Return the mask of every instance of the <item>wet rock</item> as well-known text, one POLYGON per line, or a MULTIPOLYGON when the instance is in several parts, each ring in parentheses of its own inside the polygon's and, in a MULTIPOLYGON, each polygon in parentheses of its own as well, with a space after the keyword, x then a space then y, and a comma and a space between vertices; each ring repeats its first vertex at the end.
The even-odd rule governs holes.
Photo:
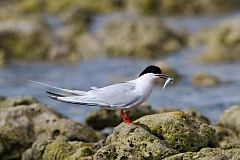
POLYGON ((70 141, 76 140, 86 142, 93 142, 98 140, 97 134, 95 133, 93 129, 87 126, 83 125, 82 124, 69 119, 58 119, 57 121, 49 125, 49 124, 44 123, 46 124, 40 125, 35 127, 35 130, 38 136, 38 139, 54 139, 59 136, 63 136, 68 140, 72 140, 70 141))
POLYGON ((129 11, 135 12, 143 14, 171 14, 176 15, 183 14, 187 15, 198 14, 208 14, 219 13, 228 11, 238 9, 239 7, 240 2, 238 0, 234 0, 230 2, 226 0, 216 1, 218 2, 212 1, 191 1, 185 0, 181 1, 171 0, 132 0, 130 1, 126 1, 127 3, 127 7, 129 11))
POLYGON ((184 109, 183 111, 185 114, 190 116, 193 117, 193 118, 203 122, 207 124, 210 124, 211 123, 209 119, 206 117, 200 112, 193 108, 186 108, 188 109, 184 109))
MULTIPOLYGON (((183 112, 187 115, 193 118, 208 124, 210 124, 210 120, 206 117, 200 112, 194 108, 187 108, 181 111, 183 112)), ((157 113, 162 113, 173 112, 180 111, 182 110, 172 107, 165 108, 159 107, 158 108, 160 109, 157 109, 157 113)))
MULTIPOLYGON (((119 110, 114 110, 116 111, 110 110, 100 109, 96 111, 88 113, 86 117, 86 123, 90 126, 97 130, 101 130, 107 127, 114 127, 121 123, 122 122, 122 118, 119 110)), ((145 115, 157 113, 153 110, 150 105, 146 104, 144 104, 142 105, 137 107, 130 110, 129 111, 129 116, 130 116, 132 121, 133 121, 145 115)))
POLYGON ((170 54, 170 52, 174 51, 184 46, 185 42, 185 36, 178 33, 170 29, 161 22, 159 18, 147 17, 142 17, 122 15, 118 15, 113 17, 109 20, 97 31, 97 35, 100 40, 110 56, 131 56, 149 58, 154 58, 170 54))
POLYGON ((223 22, 219 24, 219 27, 215 27, 212 29, 206 29, 205 31, 201 31, 201 33, 199 34, 203 35, 199 37, 196 39, 201 39, 198 41, 202 41, 202 43, 206 45, 206 49, 203 54, 199 57, 202 61, 209 62, 226 62, 239 61, 240 59, 240 23, 239 18, 233 18, 233 19, 223 22))
POLYGON ((192 78, 192 81, 193 85, 200 87, 212 87, 216 86, 220 84, 220 81, 216 76, 205 73, 198 72, 200 73, 195 73, 192 78))
POLYGON ((155 136, 160 137, 165 140, 169 143, 171 147, 181 152, 192 151, 197 151, 202 148, 207 147, 211 147, 216 145, 216 140, 214 135, 214 131, 209 125, 190 116, 183 113, 184 112, 175 111, 177 112, 172 112, 156 114, 152 115, 145 116, 137 120, 138 123, 142 125, 147 126, 150 130, 155 136))
POLYGON ((65 159, 74 160, 82 158, 93 154, 92 144, 78 141, 68 141, 64 138, 63 137, 59 137, 55 140, 41 141, 37 141, 33 143, 32 147, 24 152, 22 156, 22 160, 37 160, 41 159, 48 160, 61 160, 65 159))
POLYGON ((240 158, 240 149, 239 144, 235 144, 237 145, 233 145, 220 148, 204 148, 202 149, 198 152, 190 152, 178 154, 164 159, 165 160, 187 160, 198 159, 209 160, 207 159, 216 160, 220 159, 227 160, 229 159, 236 160, 240 158))
POLYGON ((6 20, 0 21, 0 43, 1 49, 5 52, 7 56, 6 58, 13 57, 17 58, 36 59, 43 59, 48 56, 46 54, 49 47, 49 41, 46 35, 47 35, 45 30, 41 26, 41 24, 35 21, 33 21, 22 19, 23 20, 17 19, 8 19, 10 20, 6 20))
POLYGON ((98 137, 94 130, 87 126, 81 124, 72 120, 70 120, 63 116, 57 113, 51 109, 43 105, 36 103, 30 104, 33 102, 28 99, 24 98, 21 100, 12 100, 6 99, 2 101, 1 105, 4 104, 0 109, 0 131, 1 129, 0 138, 0 156, 4 159, 15 159, 20 157, 23 151, 30 147, 33 142, 38 139, 44 140, 55 139, 60 136, 64 136, 66 140, 77 140, 85 142, 93 142, 98 140, 98 137), (9 106, 11 104, 14 106, 9 106), (5 103, 9 101, 9 103, 5 103))
POLYGON ((33 18, 13 18, 0 21, 0 45, 5 54, 5 58, 9 60, 15 59, 28 60, 53 60, 57 59, 60 60, 64 58, 66 59, 71 56, 72 51, 70 46, 63 39, 63 38, 56 33, 52 31, 50 26, 41 18, 31 17, 33 18))
MULTIPOLYGON (((159 67, 160 67, 163 73, 168 75, 174 78, 174 83, 172 84, 176 84, 181 78, 181 75, 177 73, 177 71, 172 67, 168 64, 162 61, 159 61, 154 64, 159 67)), ((157 82, 162 85, 163 84, 165 83, 165 80, 162 80, 162 79, 157 82)))
POLYGON ((170 112, 144 116, 139 119, 135 121, 135 124, 128 124, 122 123, 113 129, 113 133, 107 137, 106 146, 101 148, 92 156, 86 157, 86 159, 122 159, 126 158, 131 159, 163 159, 179 153, 179 152, 198 151, 205 147, 210 147, 216 145, 216 141, 213 129, 207 124, 198 120, 193 117, 183 113, 183 112, 176 111, 174 112, 170 112))
POLYGON ((22 105, 30 105, 36 103, 38 103, 38 101, 32 97, 30 96, 22 96, 13 98, 9 98, 2 96, 0 99, 0 109, 4 109, 5 108, 17 106, 22 105))
POLYGON ((218 125, 223 126, 227 128, 232 129, 234 131, 240 136, 240 115, 239 117, 240 111, 240 106, 236 105, 232 106, 225 110, 221 115, 219 120, 218 125))
POLYGON ((240 138, 238 134, 239 133, 234 132, 232 129, 218 125, 214 127, 214 128, 216 132, 215 134, 218 142, 220 146, 224 146, 228 144, 236 143, 236 142, 240 143, 240 138))
POLYGON ((53 143, 48 144, 45 148, 43 155, 43 159, 46 160, 58 160, 68 158, 72 155, 72 158, 74 158, 74 155, 73 155, 76 151, 78 147, 81 148, 80 152, 82 152, 77 155, 82 156, 89 156, 87 155, 92 153, 91 152, 90 146, 85 146, 80 142, 68 142, 64 140, 60 139, 56 139, 58 140, 53 141, 53 143), (89 153, 85 147, 85 153, 82 146, 89 148, 89 153))
POLYGON ((45 1, 46 5, 46 9, 51 12, 58 13, 64 10, 66 10, 70 8, 75 6, 79 6, 82 9, 92 13, 98 13, 107 12, 122 8, 124 4, 122 0, 105 0, 91 1, 87 0, 75 1, 62 0, 60 4, 58 1, 52 0, 54 1, 45 1))
POLYGON ((74 7, 69 8, 65 11, 60 12, 56 17, 54 17, 58 19, 60 24, 57 29, 56 31, 60 36, 66 40, 70 41, 78 36, 79 35, 87 30, 89 26, 89 24, 92 20, 92 18, 93 14, 85 10, 81 9, 81 7, 76 6, 72 6, 74 7))
POLYGON ((35 141, 32 145, 31 148, 27 149, 22 155, 22 160, 41 160, 44 153, 44 151, 47 145, 51 143, 51 140, 39 140, 35 141))
POLYGON ((0 49, 0 68, 4 66, 6 62, 5 53, 4 51, 0 49))
POLYGON ((170 146, 164 141, 153 135, 148 131, 144 128, 140 126, 132 124, 128 125, 124 123, 121 123, 120 125, 115 128, 114 129, 112 136, 111 134, 107 139, 107 146, 100 148, 97 152, 93 157, 93 159, 122 159, 126 158, 133 159, 161 159, 177 153, 179 153, 175 150, 170 148, 170 146))
POLYGON ((77 38, 75 44, 76 42, 76 51, 81 58, 86 59, 94 58, 98 57, 103 56, 105 52, 104 48, 101 43, 97 38, 97 37, 92 34, 88 33, 81 35, 77 38))

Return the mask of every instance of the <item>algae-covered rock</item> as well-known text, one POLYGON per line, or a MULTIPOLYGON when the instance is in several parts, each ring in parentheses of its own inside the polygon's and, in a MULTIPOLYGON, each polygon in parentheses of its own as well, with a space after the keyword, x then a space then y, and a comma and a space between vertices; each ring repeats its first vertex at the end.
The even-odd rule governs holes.
POLYGON ((35 128, 36 134, 38 135, 38 139, 54 139, 59 136, 63 136, 68 140, 74 141, 72 140, 74 140, 86 142, 94 142, 98 140, 98 136, 97 135, 93 129, 87 126, 83 125, 82 124, 69 119, 55 119, 57 120, 53 123, 47 123, 39 125, 36 125, 35 128))
POLYGON ((230 1, 226 0, 213 1, 209 0, 201 1, 202 0, 195 1, 183 0, 179 1, 175 0, 129 0, 131 1, 126 1, 128 10, 139 13, 144 14, 171 14, 176 15, 183 14, 187 15, 198 14, 208 14, 219 13, 238 9, 239 7, 240 2, 238 0, 234 0, 230 1))
POLYGON ((87 143, 79 141, 68 141, 64 138, 63 137, 59 137, 55 140, 38 140, 33 143, 32 147, 25 151, 22 155, 22 160, 39 160, 52 159, 50 160, 59 159, 63 159, 67 158, 69 160, 77 160, 94 154, 95 150, 92 143, 87 143))
MULTIPOLYGON (((121 123, 122 122, 122 118, 119 110, 114 110, 116 111, 110 110, 100 109, 96 111, 88 113, 86 117, 86 123, 90 126, 97 130, 99 130, 103 129, 107 127, 114 127, 121 123)), ((144 104, 142 105, 137 107, 130 110, 129 111, 129 115, 132 121, 133 121, 145 115, 157 113, 153 110, 150 105, 146 104, 144 104)))
MULTIPOLYGON (((193 118, 208 124, 210 124, 210 120, 206 117, 199 111, 192 107, 188 108, 187 108, 181 111, 183 112, 187 115, 193 118)), ((157 107, 160 109, 157 109, 157 113, 164 113, 171 112, 180 111, 182 110, 173 107, 165 108, 157 107)))
POLYGON ((65 159, 75 152, 75 148, 73 146, 63 139, 58 139, 56 140, 52 143, 48 144, 45 148, 43 155, 43 159, 46 160, 61 160, 65 159))
POLYGON ((161 159, 177 153, 179 153, 175 150, 170 148, 170 146, 164 141, 153 135, 146 129, 144 127, 133 124, 129 124, 121 123, 120 125, 114 128, 113 132, 107 139, 107 146, 100 148, 97 152, 93 157, 93 159, 122 159, 126 158, 133 159, 161 159))
POLYGON ((184 46, 185 42, 185 36, 174 31, 170 29, 161 22, 159 18, 147 17, 127 16, 123 15, 119 15, 109 19, 97 32, 98 37, 107 51, 109 55, 114 56, 133 56, 138 57, 153 58, 161 56, 167 55, 171 52, 176 50, 184 46))
POLYGON ((176 154, 180 152, 197 151, 205 147, 212 147, 216 145, 216 141, 213 129, 207 124, 201 121, 197 120, 196 116, 191 116, 183 113, 183 112, 176 111, 174 112, 170 112, 144 116, 137 120, 136 120, 134 124, 128 124, 122 123, 113 129, 113 133, 107 137, 106 146, 101 148, 92 156, 86 157, 86 159, 122 159, 126 158, 131 159, 163 159, 171 156, 176 154))
POLYGON ((22 97, 18 97, 12 98, 2 97, 0 101, 0 109, 6 108, 8 107, 12 107, 20 105, 30 105, 38 102, 37 100, 30 96, 20 96, 22 97))
POLYGON ((4 66, 6 62, 5 56, 5 52, 4 51, 0 49, 0 68, 4 66))
POLYGON ((190 116, 185 114, 182 112, 177 111, 175 112, 170 112, 151 115, 145 116, 137 120, 141 125, 146 125, 151 131, 154 135, 158 137, 162 137, 164 139, 169 143, 171 147, 181 152, 190 151, 197 151, 202 148, 210 146, 210 147, 216 145, 216 140, 214 135, 214 131, 209 125, 190 116))
POLYGON ((35 141, 32 145, 31 148, 30 148, 26 150, 25 151, 22 155, 22 160, 41 160, 45 150, 46 146, 51 143, 51 140, 39 140, 35 141))
POLYGON ((198 87, 212 87, 216 86, 220 84, 220 81, 216 76, 205 73, 204 73, 198 72, 200 73, 195 73, 192 78, 192 81, 193 85, 197 86, 198 87))
POLYGON ((47 56, 47 52, 49 48, 49 40, 45 30, 43 28, 42 24, 37 21, 24 19, 10 19, 8 20, 4 20, 0 21, 0 48, 5 52, 7 56, 6 58, 11 57, 19 58, 34 59, 43 59, 47 56))
POLYGON ((86 157, 92 155, 94 152, 92 148, 92 144, 79 141, 68 141, 64 138, 63 137, 59 137, 55 140, 50 140, 46 141, 40 140, 33 143, 32 147, 25 151, 22 155, 22 160, 62 160, 67 158, 69 160, 74 160, 81 159, 81 157, 86 157))
POLYGON ((204 148, 202 149, 198 152, 190 152, 182 153, 172 156, 169 157, 164 159, 165 160, 194 160, 192 159, 201 160, 226 160, 230 159, 232 160, 236 160, 240 159, 240 149, 239 144, 235 144, 237 145, 232 145, 220 148, 204 148))
POLYGON ((233 130, 229 128, 219 125, 215 126, 214 128, 216 132, 216 134, 215 132, 216 138, 220 146, 223 146, 229 144, 239 142, 240 144, 240 138, 238 133, 237 133, 233 130))
POLYGON ((240 137, 240 115, 239 117, 240 113, 240 106, 236 105, 232 106, 225 110, 221 115, 219 119, 218 125, 223 126, 231 129, 236 132, 240 137))
POLYGON ((220 23, 218 27, 210 28, 200 32, 201 36, 196 39, 201 39, 198 41, 202 41, 202 43, 206 45, 206 49, 202 55, 200 57, 201 60, 207 62, 228 62, 239 61, 240 59, 240 18, 233 18, 233 19, 225 21, 221 23, 220 23))
POLYGON ((56 17, 59 21, 60 25, 56 30, 56 31, 60 36, 60 37, 64 38, 65 41, 67 41, 71 42, 71 38, 76 38, 78 34, 79 35, 87 30, 89 26, 89 24, 92 20, 92 14, 89 12, 85 10, 84 10, 77 6, 73 6, 73 7, 66 9, 68 10, 62 11, 56 17))
POLYGON ((194 118, 207 124, 210 124, 211 123, 209 119, 206 117, 200 112, 193 108, 186 108, 188 109, 184 109, 183 111, 185 114, 190 116, 194 118))
POLYGON ((104 55, 105 51, 104 48, 101 43, 97 38, 97 37, 92 34, 88 33, 80 35, 78 38, 77 37, 75 42, 76 44, 76 51, 81 58, 87 59, 99 57, 104 55))
POLYGON ((21 156, 22 152, 31 146, 34 141, 39 139, 44 140, 48 140, 55 139, 60 136, 64 137, 67 140, 79 140, 85 142, 94 142, 98 140, 98 137, 94 130, 89 127, 69 119, 61 115, 44 105, 37 103, 35 103, 36 101, 30 97, 16 98, 15 100, 2 97, 0 101, 1 106, 0 109, 0 131, 1 129, 0 138, 0 157, 3 159, 17 159, 21 156))
POLYGON ((62 2, 55 0, 49 1, 45 0, 46 6, 46 10, 48 10, 50 12, 58 13, 68 9, 72 7, 77 6, 81 8, 83 10, 85 10, 91 13, 98 13, 107 12, 122 8, 122 7, 124 4, 122 0, 96 0, 98 1, 92 0, 80 0, 82 1, 76 0, 71 0, 73 1, 65 0, 60 1, 62 2))
POLYGON ((71 48, 57 33, 53 32, 47 24, 40 18, 36 18, 16 18, 8 19, 0 21, 0 46, 1 50, 5 53, 5 59, 12 60, 12 59, 29 60, 49 60, 60 59, 71 56, 71 48))

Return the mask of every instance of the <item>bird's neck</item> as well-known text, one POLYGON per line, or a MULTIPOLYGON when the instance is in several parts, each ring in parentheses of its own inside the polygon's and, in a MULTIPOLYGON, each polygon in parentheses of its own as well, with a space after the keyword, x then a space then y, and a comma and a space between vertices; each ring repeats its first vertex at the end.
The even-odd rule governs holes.
POLYGON ((137 83, 136 88, 137 92, 141 94, 146 98, 148 98, 148 97, 151 93, 155 83, 155 80, 153 79, 149 79, 149 77, 138 77, 140 78, 136 79, 137 82, 136 85, 137 83))

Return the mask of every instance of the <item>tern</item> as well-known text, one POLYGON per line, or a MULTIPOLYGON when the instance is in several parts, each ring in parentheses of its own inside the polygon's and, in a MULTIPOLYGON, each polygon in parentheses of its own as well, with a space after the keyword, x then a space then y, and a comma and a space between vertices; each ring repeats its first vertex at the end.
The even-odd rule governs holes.
POLYGON ((173 78, 167 75, 162 73, 161 69, 157 66, 151 65, 144 69, 141 73, 138 78, 129 81, 118 83, 101 88, 93 87, 88 91, 73 90, 61 88, 51 85, 35 81, 29 80, 31 82, 46 86, 63 92, 65 93, 57 93, 48 91, 45 93, 48 93, 50 98, 59 101, 76 104, 90 106, 97 106, 105 109, 112 110, 120 110, 121 115, 124 122, 128 124, 132 122, 131 121, 127 111, 131 108, 139 105, 145 101, 150 95, 153 89, 155 83, 159 78, 166 79, 163 89, 163 91, 165 87, 169 82, 173 82, 173 78))

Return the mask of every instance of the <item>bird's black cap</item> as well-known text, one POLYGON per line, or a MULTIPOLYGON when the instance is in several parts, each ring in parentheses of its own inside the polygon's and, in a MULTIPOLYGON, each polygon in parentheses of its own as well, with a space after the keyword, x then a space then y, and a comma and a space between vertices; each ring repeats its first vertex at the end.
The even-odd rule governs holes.
POLYGON ((143 70, 143 71, 139 76, 139 77, 143 75, 148 73, 161 74, 162 73, 160 68, 156 66, 152 65, 149 66, 143 70))

